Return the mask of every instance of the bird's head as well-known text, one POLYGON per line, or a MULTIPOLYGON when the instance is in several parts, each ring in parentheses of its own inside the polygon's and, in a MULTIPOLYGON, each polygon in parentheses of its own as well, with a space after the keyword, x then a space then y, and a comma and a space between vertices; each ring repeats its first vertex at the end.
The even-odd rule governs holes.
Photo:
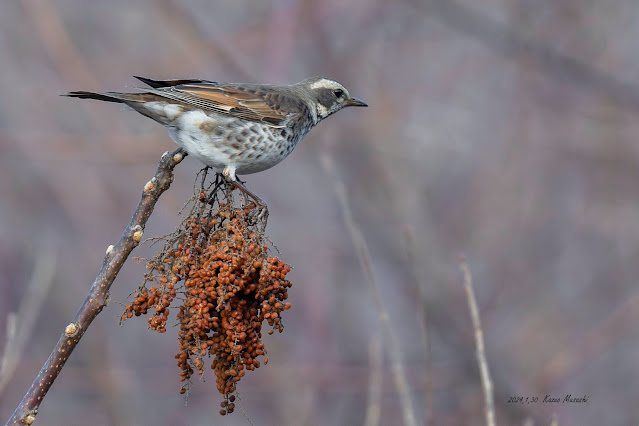
POLYGON ((313 77, 296 84, 303 91, 307 98, 315 108, 318 122, 345 107, 352 106, 368 107, 366 103, 359 99, 352 97, 344 86, 333 80, 321 77, 313 77))

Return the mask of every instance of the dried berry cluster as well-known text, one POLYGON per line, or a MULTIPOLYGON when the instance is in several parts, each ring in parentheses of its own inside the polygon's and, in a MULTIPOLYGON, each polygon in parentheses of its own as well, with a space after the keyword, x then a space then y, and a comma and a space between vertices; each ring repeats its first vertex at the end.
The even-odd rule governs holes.
MULTIPOLYGON (((215 371, 217 388, 225 396, 220 414, 232 413, 235 407, 233 394, 237 383, 246 372, 261 366, 258 357, 266 355, 266 349, 261 341, 263 320, 275 330, 282 331, 281 312, 290 308, 290 303, 285 302, 290 284, 285 278, 291 267, 276 258, 267 256, 266 238, 254 219, 258 212, 254 204, 239 208, 234 206, 229 189, 218 183, 213 191, 201 191, 195 201, 190 214, 176 232, 168 238, 164 249, 146 265, 150 271, 144 278, 156 284, 149 288, 144 285, 136 291, 132 302, 126 306, 122 320, 141 315, 154 308, 154 313, 148 320, 150 328, 161 333, 165 332, 170 306, 175 298, 181 301, 177 315, 179 326, 179 351, 176 355, 177 364, 181 369, 181 381, 187 382, 180 392, 185 393, 188 382, 194 372, 203 375, 205 356, 213 356, 211 367, 215 371), (218 202, 218 194, 225 193, 225 202, 218 202)), ((264 365, 269 361, 265 356, 264 365)))

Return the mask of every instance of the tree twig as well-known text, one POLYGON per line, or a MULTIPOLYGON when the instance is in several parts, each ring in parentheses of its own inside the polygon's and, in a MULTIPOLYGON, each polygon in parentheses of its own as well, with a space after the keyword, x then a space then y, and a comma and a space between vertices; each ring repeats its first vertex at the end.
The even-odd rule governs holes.
POLYGON ((32 424, 35 420, 40 404, 62 369, 66 361, 88 328, 91 323, 107 304, 109 299, 109 290, 124 263, 133 249, 138 245, 142 238, 145 225, 153 211, 155 205, 162 193, 168 189, 173 180, 173 169, 187 155, 180 148, 170 153, 165 153, 160 160, 155 175, 145 186, 139 203, 128 225, 115 246, 109 246, 102 267, 81 306, 72 321, 66 326, 53 351, 39 372, 33 383, 7 423, 7 425, 32 424))
POLYGON ((431 347, 429 335, 429 329, 430 325, 428 315, 426 289, 426 284, 421 281, 418 270, 419 261, 417 258, 418 251, 416 246, 413 229, 409 227, 404 229, 404 234, 407 245, 407 254, 410 261, 414 284, 416 288, 419 301, 417 305, 419 311, 418 313, 421 325, 424 348, 425 382, 425 420, 424 425, 431 426, 435 424, 433 404, 433 380, 431 354, 431 347))
POLYGON ((36 255, 34 269, 17 313, 10 313, 7 322, 7 338, 3 354, 0 358, 0 397, 15 373, 16 367, 21 359, 39 315, 43 311, 41 307, 49 292, 55 273, 57 263, 55 251, 47 247, 36 255))
POLYGON ((382 371, 383 351, 381 336, 375 335, 371 339, 369 345, 369 361, 370 367, 369 380, 368 397, 365 421, 365 426, 378 426, 380 421, 381 409, 380 405, 383 381, 382 371))
POLYGON ((325 170, 333 179, 334 186, 340 202, 345 223, 357 252, 360 264, 366 277, 377 308, 379 317, 385 334, 385 347, 388 352, 391 363, 392 374, 399 397, 404 424, 408 426, 416 426, 416 422, 404 366, 401 354, 399 350, 400 346, 394 333, 389 315, 384 303, 373 271, 371 257, 368 247, 361 231, 354 220, 344 185, 336 176, 334 164, 328 154, 323 154, 321 161, 325 170))
POLYGON ((478 309, 472 285, 472 276, 469 268, 464 259, 460 264, 460 269, 463 276, 463 283, 467 298, 473 326, 476 345, 476 355, 479 366, 481 380, 485 401, 485 408, 486 422, 487 426, 495 426, 495 413, 494 404, 493 387, 487 362, 485 352, 483 333, 479 316, 478 309))

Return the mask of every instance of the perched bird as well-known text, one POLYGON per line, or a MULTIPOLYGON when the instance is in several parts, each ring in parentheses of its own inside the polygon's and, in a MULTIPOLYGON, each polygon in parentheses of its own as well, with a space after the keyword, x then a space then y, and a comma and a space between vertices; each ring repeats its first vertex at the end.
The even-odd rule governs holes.
POLYGON ((368 106, 365 102, 350 96, 348 91, 337 81, 320 77, 313 77, 292 85, 273 85, 226 83, 193 79, 179 80, 154 80, 135 76, 141 81, 151 87, 138 93, 72 91, 66 96, 93 99, 124 104, 136 111, 164 125, 175 142, 187 152, 208 166, 222 172, 225 178, 265 207, 264 202, 238 181, 236 175, 255 173, 271 168, 287 157, 308 132, 322 120, 347 106, 368 106))

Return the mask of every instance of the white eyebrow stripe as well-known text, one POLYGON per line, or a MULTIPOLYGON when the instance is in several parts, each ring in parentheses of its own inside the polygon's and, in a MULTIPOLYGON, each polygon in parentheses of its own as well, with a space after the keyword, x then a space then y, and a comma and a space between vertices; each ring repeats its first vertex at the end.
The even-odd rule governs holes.
POLYGON ((324 88, 332 88, 337 87, 337 83, 331 80, 327 79, 320 79, 310 85, 310 89, 315 90, 315 89, 324 88))

